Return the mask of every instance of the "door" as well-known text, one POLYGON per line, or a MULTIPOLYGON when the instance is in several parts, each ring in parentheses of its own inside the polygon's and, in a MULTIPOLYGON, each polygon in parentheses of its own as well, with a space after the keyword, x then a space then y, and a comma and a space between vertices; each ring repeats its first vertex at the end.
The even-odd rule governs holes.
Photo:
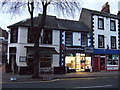
POLYGON ((94 71, 99 71, 99 57, 94 57, 94 71))
POLYGON ((15 73, 17 73, 17 68, 16 59, 16 55, 14 54, 12 55, 10 55, 10 69, 15 73))
POLYGON ((100 70, 105 70, 105 58, 100 58, 100 70))

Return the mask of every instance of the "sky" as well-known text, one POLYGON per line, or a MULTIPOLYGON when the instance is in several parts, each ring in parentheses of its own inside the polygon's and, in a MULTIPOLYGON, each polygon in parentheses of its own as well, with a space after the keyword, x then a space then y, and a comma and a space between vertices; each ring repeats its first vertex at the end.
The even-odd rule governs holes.
MULTIPOLYGON (((109 3, 110 7, 110 12, 111 14, 115 14, 115 16, 118 12, 118 3, 120 0, 83 0, 82 8, 85 8, 93 10, 101 11, 103 5, 107 2, 109 3)), ((24 11, 23 13, 14 15, 15 16, 8 14, 10 13, 6 13, 0 12, 0 27, 5 30, 8 30, 7 26, 11 25, 18 22, 28 18, 30 18, 30 17, 29 13, 28 13, 24 11)), ((67 17, 69 18, 64 17, 60 16, 62 17, 56 16, 59 18, 67 19, 74 20, 79 20, 80 14, 78 13, 75 18, 73 18, 67 17)), ((56 14, 52 12, 50 12, 47 14, 55 16, 56 14)), ((36 12, 35 15, 36 16, 37 16, 36 12)))

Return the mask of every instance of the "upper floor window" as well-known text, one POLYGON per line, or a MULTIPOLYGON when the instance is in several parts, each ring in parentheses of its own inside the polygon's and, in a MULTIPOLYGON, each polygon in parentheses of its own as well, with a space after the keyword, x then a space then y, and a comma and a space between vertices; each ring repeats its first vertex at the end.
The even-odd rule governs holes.
POLYGON ((81 36, 81 44, 82 46, 86 46, 87 40, 87 34, 86 33, 82 33, 81 36))
POLYGON ((114 20, 110 20, 110 29, 111 31, 115 31, 116 29, 115 21, 114 20))
POLYGON ((72 44, 72 32, 65 32, 65 34, 66 46, 71 46, 72 44))
POLYGON ((104 27, 104 19, 102 18, 98 18, 98 29, 102 29, 103 31, 104 27))
POLYGON ((116 49, 116 37, 115 36, 111 36, 111 49, 116 49))
POLYGON ((104 35, 98 35, 98 48, 104 48, 104 35))
POLYGON ((42 40, 41 38, 42 41, 40 42, 43 44, 52 44, 52 30, 43 30, 42 40))
MULTIPOLYGON (((32 30, 30 29, 32 28, 28 28, 28 43, 34 43, 34 35, 32 30)), ((39 29, 37 28, 33 28, 34 31, 39 29)))
POLYGON ((10 38, 11 36, 10 41, 12 43, 17 43, 18 39, 18 28, 13 28, 12 30, 11 28, 10 36, 11 34, 10 38))

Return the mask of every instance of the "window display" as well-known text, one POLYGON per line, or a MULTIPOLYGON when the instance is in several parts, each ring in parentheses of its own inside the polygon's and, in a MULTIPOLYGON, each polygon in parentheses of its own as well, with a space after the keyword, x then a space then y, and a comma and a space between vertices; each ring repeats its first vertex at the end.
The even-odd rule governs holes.
POLYGON ((118 55, 107 55, 107 65, 118 65, 118 55))
POLYGON ((71 56, 66 56, 65 61, 67 67, 69 67, 69 69, 75 69, 77 71, 85 71, 85 69, 90 69, 91 67, 91 57, 89 56, 86 57, 85 54, 77 53, 75 54, 77 55, 71 56))
POLYGON ((86 67, 84 68, 89 69, 91 68, 91 57, 86 57, 86 64, 85 62, 86 66, 86 67))

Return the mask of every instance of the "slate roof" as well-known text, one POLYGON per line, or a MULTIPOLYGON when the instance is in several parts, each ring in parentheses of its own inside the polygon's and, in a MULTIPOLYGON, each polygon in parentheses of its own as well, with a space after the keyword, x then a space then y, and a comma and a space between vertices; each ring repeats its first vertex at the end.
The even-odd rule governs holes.
POLYGON ((97 15, 103 16, 111 18, 120 19, 120 17, 117 16, 119 15, 116 15, 109 13, 101 11, 92 10, 84 8, 82 8, 82 12, 89 13, 97 15))
POLYGON ((90 31, 88 27, 82 22, 69 20, 58 19, 58 24, 59 28, 63 30, 76 31, 88 31, 86 32, 90 31))
MULTIPOLYGON (((69 20, 61 19, 57 19, 56 16, 51 16, 47 15, 46 18, 46 22, 44 28, 52 29, 59 30, 75 31, 79 32, 78 31, 80 32, 89 31, 89 28, 82 22, 69 20)), ((9 28, 21 26, 28 27, 30 27, 30 18, 25 20, 24 20, 9 26, 7 27, 9 28)), ((38 27, 39 22, 40 18, 41 17, 34 17, 34 26, 37 27, 38 27)))
MULTIPOLYGON (((57 21, 56 22, 56 17, 54 16, 47 16, 49 15, 46 16, 45 27, 53 29, 56 28, 58 28, 57 21)), ((25 20, 24 20, 9 26, 7 27, 10 28, 15 26, 19 26, 30 27, 31 23, 30 25, 31 21, 30 18, 25 20)), ((34 17, 34 27, 38 27, 40 21, 40 17, 42 16, 38 17, 34 17)))
POLYGON ((91 10, 84 8, 82 8, 82 9, 79 21, 81 22, 85 22, 83 23, 87 25, 86 26, 90 29, 91 32, 92 30, 92 26, 91 28, 92 24, 92 15, 96 15, 106 17, 117 19, 120 19, 120 17, 117 15, 112 14, 100 11, 91 10))

